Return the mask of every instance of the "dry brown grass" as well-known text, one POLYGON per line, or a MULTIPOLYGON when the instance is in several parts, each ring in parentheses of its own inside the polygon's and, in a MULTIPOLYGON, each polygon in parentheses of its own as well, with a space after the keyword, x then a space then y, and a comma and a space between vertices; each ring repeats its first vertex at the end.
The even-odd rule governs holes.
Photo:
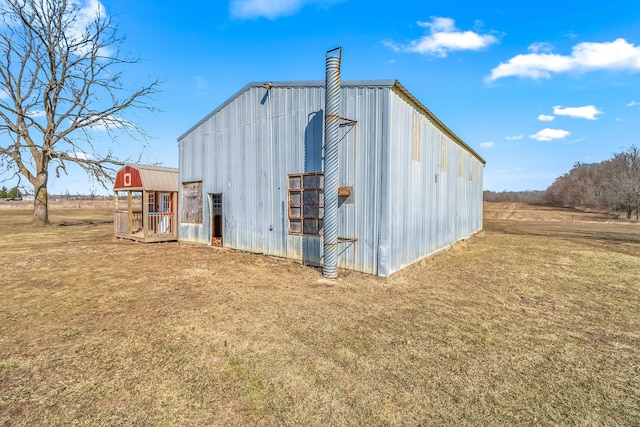
MULTIPOLYGON (((587 222, 576 219, 548 221, 487 220, 483 233, 385 279, 344 271, 336 287, 318 284, 320 273, 290 261, 202 246, 172 243, 143 245, 112 238, 111 211, 96 209, 53 210, 51 227, 29 228, 29 211, 13 209, 0 212, 0 424, 11 425, 143 425, 542 425, 575 424, 631 425, 640 423, 640 228, 638 224, 587 222)), ((513 212, 525 217, 539 208, 515 205, 513 212)), ((487 217, 504 208, 487 206, 487 217)))

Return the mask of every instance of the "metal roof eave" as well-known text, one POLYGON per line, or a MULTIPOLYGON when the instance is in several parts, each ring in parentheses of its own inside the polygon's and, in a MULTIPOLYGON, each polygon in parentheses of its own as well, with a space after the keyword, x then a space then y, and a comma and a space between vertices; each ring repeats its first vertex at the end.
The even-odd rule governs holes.
POLYGON ((126 163, 119 171, 127 167, 127 166, 139 170, 149 170, 165 172, 172 172, 176 173, 178 172, 178 168, 176 168, 161 166, 142 164, 126 163))
POLYGON ((113 190, 114 192, 127 191, 132 191, 139 192, 146 191, 148 190, 142 187, 114 187, 113 190))

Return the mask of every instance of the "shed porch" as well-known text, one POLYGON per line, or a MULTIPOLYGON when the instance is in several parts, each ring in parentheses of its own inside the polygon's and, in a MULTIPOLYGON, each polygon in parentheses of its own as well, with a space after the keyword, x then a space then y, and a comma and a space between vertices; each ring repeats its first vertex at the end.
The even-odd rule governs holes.
POLYGON ((141 165, 126 165, 117 173, 114 188, 114 233, 116 237, 129 239, 146 243, 168 241, 174 241, 178 239, 177 209, 178 203, 178 169, 141 165))

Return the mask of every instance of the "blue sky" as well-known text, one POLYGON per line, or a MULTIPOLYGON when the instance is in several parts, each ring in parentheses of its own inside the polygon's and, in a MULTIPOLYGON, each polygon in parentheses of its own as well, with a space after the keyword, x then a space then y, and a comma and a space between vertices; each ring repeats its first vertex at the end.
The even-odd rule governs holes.
MULTIPOLYGON (((163 0, 102 0, 103 6, 118 24, 120 34, 127 37, 121 49, 141 58, 140 63, 127 69, 124 77, 133 86, 158 77, 162 82, 162 91, 152 101, 158 112, 141 111, 121 117, 141 124, 150 136, 142 160, 174 167, 178 165, 177 137, 250 81, 323 80, 325 51, 340 45, 343 49, 342 79, 397 79, 486 160, 485 190, 543 190, 576 162, 598 162, 633 144, 640 145, 640 2, 635 1, 452 1, 444 2, 333 0, 249 0, 176 2, 163 0)), ((70 175, 52 179, 51 193, 85 193, 93 189, 105 195, 109 192, 88 183, 85 176, 73 169, 70 175)), ((122 138, 113 149, 123 158, 141 147, 122 138)))

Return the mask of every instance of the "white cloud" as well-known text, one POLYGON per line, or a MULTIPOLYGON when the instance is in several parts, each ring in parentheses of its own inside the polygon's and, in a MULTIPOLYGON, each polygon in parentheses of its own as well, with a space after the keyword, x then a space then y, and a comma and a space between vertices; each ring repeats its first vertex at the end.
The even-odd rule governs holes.
POLYGON ((623 122, 623 119, 618 117, 617 116, 614 120, 617 122, 623 122))
MULTIPOLYGON (((102 19, 107 17, 106 9, 99 0, 71 0, 78 8, 78 12, 72 24, 67 28, 66 33, 69 40, 81 40, 86 39, 86 32, 91 26, 96 19, 102 19)), ((84 54, 88 53, 91 49, 90 40, 78 48, 79 53, 84 54)), ((110 48, 102 47, 98 49, 99 56, 108 56, 112 53, 110 48)))
POLYGON ((310 4, 316 4, 322 6, 329 6, 341 0, 231 0, 229 7, 230 12, 233 17, 243 19, 255 19, 263 17, 272 20, 276 19, 280 17, 293 15, 299 11, 303 6, 310 4))
POLYGON ((410 41, 407 45, 402 45, 387 41, 383 41, 384 45, 396 51, 401 51, 411 53, 416 53, 441 57, 446 57, 449 52, 463 50, 479 50, 497 42, 497 38, 489 34, 482 34, 472 31, 461 31, 456 28, 454 20, 450 18, 438 17, 432 17, 430 22, 417 21, 419 26, 428 29, 428 34, 418 39, 410 41))
POLYGON ((571 55, 565 56, 554 53, 536 51, 528 54, 520 54, 494 68, 486 80, 491 82, 501 78, 512 76, 526 77, 534 79, 549 78, 554 74, 568 72, 584 72, 600 70, 617 70, 640 71, 640 47, 628 42, 624 39, 620 38, 612 42, 597 43, 585 42, 577 44, 573 47, 571 55))
MULTIPOLYGON (((92 50, 92 48, 97 47, 97 53, 99 57, 109 57, 115 52, 112 47, 96 45, 105 41, 96 39, 92 37, 95 36, 95 30, 92 26, 96 20, 105 20, 108 16, 105 7, 99 0, 67 0, 65 8, 64 24, 64 31, 67 44, 71 48, 73 53, 79 56, 89 54, 92 50)), ((27 2, 21 6, 34 10, 40 14, 49 9, 50 2, 27 2)), ((4 4, 6 0, 0 0, 0 7, 4 4)), ((4 22, 0 22, 0 28, 3 28, 4 22)))
POLYGON ((83 152, 67 152, 66 154, 70 157, 75 158, 81 160, 88 160, 93 158, 93 156, 87 153, 83 152))
POLYGON ((539 53, 544 52, 542 53, 551 52, 553 49, 553 45, 550 44, 545 42, 538 42, 530 45, 528 48, 529 51, 535 53, 539 53))
POLYGON ((504 139, 509 140, 520 140, 525 136, 521 134, 520 135, 508 136, 504 139))
POLYGON ((33 110, 26 114, 30 117, 33 118, 45 117, 46 113, 44 110, 38 109, 37 110, 33 110))
POLYGON ((106 11, 104 7, 100 1, 96 0, 76 0, 75 2, 80 8, 78 16, 75 22, 77 24, 77 28, 84 30, 98 17, 106 17, 106 11))
POLYGON ((2 101, 6 100, 10 98, 9 94, 3 89, 0 89, 0 101, 2 101))
POLYGON ((587 105, 589 106, 575 107, 570 107, 564 108, 560 106, 554 106, 553 108, 554 114, 559 115, 567 116, 575 118, 581 118, 589 120, 595 120, 597 119, 596 115, 603 113, 599 110, 593 105, 587 105))
POLYGON ((479 144, 481 145, 479 146, 486 148, 492 148, 494 146, 494 142, 483 142, 479 144))
MULTIPOLYGON (((634 101, 632 101, 625 105, 629 106, 627 107, 631 107, 635 106, 640 105, 640 102, 634 101)), ((0 95, 1 97, 1 92, 0 95)))
POLYGON ((556 116, 548 115, 541 114, 536 118, 540 121, 549 122, 554 120, 556 116))
POLYGON ((561 139, 571 134, 568 131, 560 129, 555 129, 545 128, 532 135, 528 137, 539 141, 550 141, 556 139, 561 139))
POLYGON ((403 47, 391 41, 387 40, 383 40, 381 43, 385 46, 391 49, 396 52, 400 52, 403 48, 403 47))
POLYGON ((505 63, 502 63, 491 71, 491 75, 486 79, 489 81, 494 81, 500 78, 512 76, 528 77, 534 79, 551 77, 550 71, 555 72, 562 72, 570 70, 570 59, 556 54, 545 54, 531 53, 533 54, 518 55, 505 63))

